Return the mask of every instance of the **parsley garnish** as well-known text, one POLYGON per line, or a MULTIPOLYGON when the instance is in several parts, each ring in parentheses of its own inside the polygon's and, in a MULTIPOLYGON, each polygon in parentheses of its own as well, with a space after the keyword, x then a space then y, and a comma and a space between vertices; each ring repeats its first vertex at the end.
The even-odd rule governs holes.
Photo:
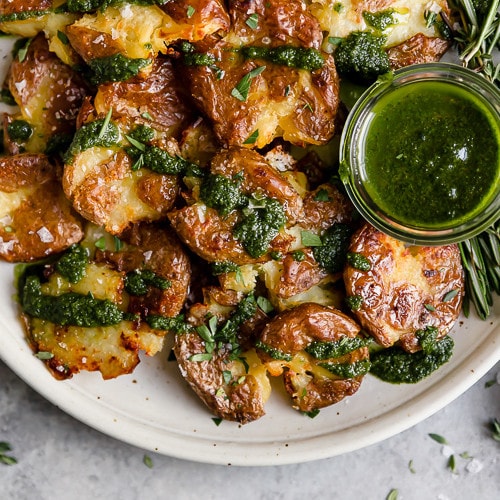
POLYGON ((263 72, 266 68, 266 66, 260 66, 255 68, 245 75, 231 91, 231 95, 244 103, 247 99, 252 79, 256 77, 263 72))
POLYGON ((259 136, 259 130, 257 129, 242 143, 245 144, 255 144, 259 136))
POLYGON ((247 19, 245 22, 250 28, 255 30, 256 29, 258 28, 258 21, 259 21, 257 13, 252 13, 247 19))
POLYGON ((306 247, 315 247, 322 246, 322 242, 321 237, 309 231, 301 231, 301 240, 302 244, 306 247))
POLYGON ((448 443, 446 439, 440 435, 433 433, 431 433, 427 434, 435 441, 441 444, 447 445, 448 443))
POLYGON ((150 456, 148 455, 144 455, 143 460, 144 465, 146 465, 149 469, 153 468, 153 462, 150 456))
POLYGON ((2 463, 6 465, 13 465, 17 463, 17 459, 5 453, 12 451, 11 445, 7 442, 1 441, 0 444, 0 463, 2 463))

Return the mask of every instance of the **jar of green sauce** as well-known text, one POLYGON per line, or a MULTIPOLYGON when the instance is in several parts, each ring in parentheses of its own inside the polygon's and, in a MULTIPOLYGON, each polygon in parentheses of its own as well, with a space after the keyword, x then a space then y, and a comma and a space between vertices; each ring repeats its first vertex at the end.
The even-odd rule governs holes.
POLYGON ((500 217, 500 90, 480 75, 458 65, 446 63, 430 63, 404 68, 376 82, 362 95, 349 114, 342 134, 340 152, 340 173, 350 198, 361 214, 377 228, 396 238, 415 244, 443 244, 465 240, 484 230, 500 217))

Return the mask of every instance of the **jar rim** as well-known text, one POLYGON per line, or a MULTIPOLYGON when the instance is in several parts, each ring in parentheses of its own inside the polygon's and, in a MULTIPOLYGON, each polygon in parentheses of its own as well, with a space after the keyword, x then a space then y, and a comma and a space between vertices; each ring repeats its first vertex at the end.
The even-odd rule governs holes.
POLYGON ((340 142, 340 176, 349 197, 356 208, 366 220, 378 229, 395 238, 413 244, 436 245, 459 242, 470 238, 482 232, 500 217, 500 188, 499 184, 484 209, 469 220, 439 227, 409 225, 384 212, 364 190, 360 179, 357 164, 360 160, 355 148, 359 141, 363 140, 368 130, 367 122, 371 109, 381 98, 402 86, 418 82, 437 81, 458 85, 487 104, 488 108, 496 118, 497 128, 500 121, 500 90, 486 79, 471 70, 452 63, 438 62, 408 66, 397 70, 389 75, 381 77, 364 92, 354 105, 349 114, 345 123, 340 142))

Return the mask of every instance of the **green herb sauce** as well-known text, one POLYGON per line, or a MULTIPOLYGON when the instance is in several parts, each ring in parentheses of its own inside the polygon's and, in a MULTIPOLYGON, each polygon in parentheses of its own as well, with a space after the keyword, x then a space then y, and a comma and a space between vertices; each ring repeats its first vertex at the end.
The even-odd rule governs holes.
POLYGON ((82 245, 75 244, 69 248, 57 262, 55 266, 57 271, 67 280, 71 283, 77 283, 86 275, 86 267, 89 261, 89 256, 87 251, 82 245))
POLYGON ((92 72, 91 83, 97 85, 108 82, 114 82, 127 80, 132 77, 137 75, 142 68, 151 64, 151 59, 135 58, 136 59, 128 58, 119 53, 113 55, 91 60, 88 64, 92 72))
POLYGON ((450 336, 445 336, 442 340, 435 342, 434 349, 430 352, 421 351, 411 354, 396 346, 376 352, 371 354, 371 367, 370 372, 384 381, 396 384, 407 383, 416 383, 428 376, 449 360, 452 354, 454 343, 450 336))
POLYGON ((500 135, 499 126, 487 105, 455 85, 442 82, 430 82, 422 81, 409 86, 400 86, 388 95, 382 96, 374 108, 362 154, 366 190, 383 211, 400 222, 407 225, 432 228, 445 228, 464 221, 480 212, 496 193, 500 178, 500 135))
POLYGON ((371 362, 367 359, 363 359, 352 363, 333 363, 329 362, 319 363, 319 366, 326 369, 335 375, 339 376, 343 378, 351 378, 364 375, 370 371, 371 362))
POLYGON ((312 71, 319 69, 324 66, 324 59, 321 52, 313 48, 307 48, 285 45, 276 47, 263 47, 249 46, 243 47, 240 51, 245 58, 252 59, 263 59, 278 65, 284 65, 290 67, 312 71))
POLYGON ((394 16, 395 11, 392 9, 382 11, 374 12, 363 11, 363 17, 367 24, 377 30, 382 31, 386 29, 390 26, 396 24, 394 16))
POLYGON ((7 125, 7 132, 10 138, 14 141, 22 142, 26 141, 32 136, 33 130, 31 126, 27 121, 23 120, 15 120, 7 125))
POLYGON ((351 338, 346 336, 337 341, 327 342, 315 341, 308 345, 305 349, 306 352, 316 358, 321 360, 343 356, 348 353, 361 348, 367 345, 369 341, 360 337, 353 337, 351 338))
POLYGON ((356 311, 360 309, 363 303, 364 298, 360 295, 353 295, 345 298, 345 301, 347 305, 352 311, 356 311))
POLYGON ((369 32, 356 31, 351 33, 339 43, 334 53, 335 61, 338 70, 341 75, 347 75, 356 80, 367 81, 373 81, 380 75, 387 73, 390 69, 390 62, 387 54, 384 49, 385 37, 376 35, 369 32))
POLYGON ((259 205, 254 208, 249 207, 245 209, 243 217, 241 221, 235 225, 233 232, 234 236, 240 241, 245 249, 251 257, 258 258, 268 250, 270 242, 276 237, 279 231, 285 224, 286 218, 283 206, 276 200, 272 198, 265 198, 259 201, 259 205))
POLYGON ((141 270, 137 269, 128 273, 127 274, 125 280, 125 289, 130 295, 139 296, 146 295, 151 286, 160 290, 165 290, 171 287, 171 282, 168 280, 159 276, 152 271, 147 269, 141 270))
POLYGON ((268 355, 273 359, 278 360, 291 361, 292 357, 290 354, 286 353, 279 349, 273 347, 267 344, 266 344, 259 340, 255 343, 256 348, 260 349, 268 355))
POLYGON ((349 252, 347 255, 347 262, 354 268, 363 271, 369 271, 371 268, 371 264, 368 258, 361 254, 353 252, 349 252))
POLYGON ((326 230, 322 237, 322 246, 313 247, 313 254, 315 259, 321 267, 332 273, 340 272, 343 268, 346 260, 347 251, 349 246, 352 230, 347 224, 341 223, 337 223, 326 230))
POLYGON ((185 317, 181 314, 174 317, 168 317, 157 315, 149 315, 146 317, 146 321, 149 326, 154 329, 169 331, 173 332, 177 334, 182 334, 190 332, 193 330, 193 327, 187 323, 186 324, 185 317))
POLYGON ((57 296, 42 294, 40 279, 33 275, 27 277, 22 289, 21 302, 24 312, 30 316, 48 321, 61 326, 98 327, 114 325, 125 319, 122 311, 113 302, 94 298, 92 295, 84 295, 72 292, 65 293, 57 296))
POLYGON ((243 194, 240 189, 240 182, 219 174, 209 174, 203 181, 200 188, 200 199, 209 207, 214 208, 223 216, 227 215, 234 210, 248 205, 248 199, 243 194))
POLYGON ((72 163, 76 155, 92 147, 109 147, 117 144, 119 140, 120 134, 117 126, 113 122, 108 122, 104 119, 99 119, 84 125, 77 130, 67 151, 64 155, 64 161, 68 164, 72 163))

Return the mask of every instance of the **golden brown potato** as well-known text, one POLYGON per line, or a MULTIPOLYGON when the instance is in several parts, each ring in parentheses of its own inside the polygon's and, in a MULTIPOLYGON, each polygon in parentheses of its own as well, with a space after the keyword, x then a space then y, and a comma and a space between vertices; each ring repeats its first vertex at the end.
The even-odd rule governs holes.
POLYGON ((205 341, 196 333, 188 333, 176 336, 174 352, 182 374, 194 391, 203 402, 215 415, 226 420, 236 421, 243 424, 249 423, 263 416, 265 412, 264 405, 270 394, 271 389, 264 368, 254 351, 247 351, 242 354, 249 366, 248 373, 242 361, 229 359, 229 353, 216 352, 211 359, 203 361, 191 360, 192 356, 205 354, 205 341))
MULTIPOLYGON (((153 355, 162 349, 165 332, 151 329, 145 322, 136 322, 123 319, 108 325, 98 326, 79 326, 71 323, 64 325, 54 323, 44 317, 31 317, 25 314, 24 318, 28 335, 36 353, 45 353, 47 366, 56 378, 66 379, 81 371, 100 371, 104 379, 108 379, 132 372, 139 362, 139 351, 143 350, 149 355, 153 355)), ((127 311, 127 295, 124 289, 125 273, 117 271, 104 264, 98 264, 92 261, 87 264, 85 276, 75 284, 69 282, 57 272, 52 272, 46 281, 41 284, 41 294, 59 297, 67 293, 77 294, 84 297, 90 294, 93 299, 110 301, 120 310, 127 311)))
POLYGON ((369 369, 368 351, 363 338, 359 336, 360 328, 354 321, 336 309, 311 303, 304 303, 294 308, 281 313, 270 321, 263 330, 257 343, 258 353, 264 361, 271 375, 277 376, 283 374, 286 389, 292 399, 293 408, 308 412, 331 405, 356 392, 360 386, 363 376, 369 369))
POLYGON ((242 145, 257 134, 253 147, 262 148, 278 136, 297 145, 314 144, 323 144, 329 141, 334 134, 335 116, 339 103, 338 94, 339 82, 332 56, 325 56, 325 62, 322 68, 312 71, 277 65, 267 61, 257 59, 245 60, 234 51, 234 46, 223 41, 218 41, 209 46, 204 43, 199 45, 198 50, 211 56, 216 62, 217 69, 224 72, 224 78, 220 78, 211 66, 190 66, 185 69, 193 98, 212 123, 217 138, 224 145, 242 145), (266 67, 261 73, 250 79, 248 95, 244 100, 235 97, 231 94, 245 76, 266 67))
POLYGON ((40 259, 62 251, 78 241, 84 236, 80 221, 73 212, 61 188, 60 179, 55 168, 44 155, 28 153, 0 158, 0 257, 10 262, 27 262, 40 259))
POLYGON ((145 78, 135 77, 123 82, 115 82, 100 85, 94 99, 94 105, 97 112, 105 115, 109 109, 113 109, 113 118, 119 120, 125 120, 136 126, 142 124, 152 127, 168 136, 178 136, 194 118, 194 114, 189 104, 184 85, 177 79, 170 60, 163 58, 156 58, 151 71, 145 78))
MULTIPOLYGON (((194 199, 194 203, 178 210, 174 210, 168 214, 170 222, 182 241, 195 253, 209 262, 229 260, 239 265, 247 264, 269 259, 268 254, 273 251, 287 252, 292 238, 282 232, 273 237, 266 252, 262 255, 252 256, 246 251, 244 245, 233 235, 233 230, 241 219, 241 211, 236 209, 225 215, 221 215, 215 208, 209 207, 201 200, 194 199)), ((303 202, 294 187, 257 152, 240 148, 232 148, 220 152, 211 160, 210 173, 231 179, 238 178, 240 192, 246 196, 258 195, 276 200, 283 206, 287 226, 293 224, 299 215, 303 202)))
POLYGON ((88 92, 87 86, 79 74, 70 67, 62 62, 56 55, 49 51, 48 45, 44 36, 40 34, 32 40, 25 55, 21 61, 19 57, 14 58, 10 66, 6 80, 8 87, 20 109, 20 116, 16 116, 29 122, 34 129, 29 141, 23 144, 24 150, 31 152, 44 152, 51 137, 62 135, 70 135, 74 132, 76 119, 84 98, 88 92))
POLYGON ((49 15, 49 12, 55 4, 61 4, 61 1, 45 0, 0 0, 0 30, 6 33, 27 37, 33 37, 42 30, 49 15), (19 14, 27 19, 18 19, 19 14))
POLYGON ((56 261, 30 272, 22 279, 21 305, 24 311, 25 325, 36 352, 43 352, 48 366, 57 378, 68 378, 82 370, 100 371, 104 379, 113 378, 131 372, 139 362, 140 350, 152 356, 161 350, 167 331, 149 326, 151 317, 158 316, 165 318, 175 317, 180 312, 188 293, 191 274, 190 264, 187 256, 174 235, 160 226, 151 224, 134 226, 125 236, 124 240, 117 240, 97 226, 88 223, 85 236, 80 245, 69 249, 69 265, 60 265, 66 254, 56 261), (66 311, 64 315, 56 319, 50 303, 38 310, 31 307, 29 299, 32 284, 26 285, 31 276, 37 277, 39 292, 46 301, 48 296, 74 300, 107 301, 105 316, 91 313, 94 304, 75 305, 71 307, 60 307, 58 311, 66 311), (77 264, 81 255, 85 257, 81 267, 77 264), (80 274, 72 271, 81 269, 80 274))
POLYGON ((351 221, 354 209, 348 198, 340 192, 338 188, 331 184, 326 183, 320 185, 314 190, 307 193, 304 199, 303 208, 303 216, 299 221, 300 225, 306 229, 321 232, 327 229, 336 223, 348 223, 351 221))
POLYGON ((253 263, 256 259, 251 258, 245 251, 242 245, 233 235, 232 230, 237 220, 237 214, 232 214, 222 219, 216 210, 201 203, 197 203, 168 213, 168 219, 181 240, 196 254, 208 262, 215 262, 223 260, 229 260, 237 264, 253 263))
POLYGON ((328 46, 328 37, 339 38, 347 37, 353 31, 372 31, 385 37, 383 47, 388 48, 402 44, 420 33, 426 37, 443 37, 439 32, 437 23, 428 23, 428 13, 431 12, 438 16, 442 13, 449 16, 450 10, 446 0, 436 0, 432 2, 424 0, 342 0, 341 8, 333 9, 331 0, 310 0, 309 9, 318 20, 322 30, 326 33, 324 44, 328 46), (369 23, 365 17, 366 13, 375 14, 392 10, 393 22, 384 27, 381 32, 369 23))
POLYGON ((144 295, 130 297, 128 311, 145 316, 149 314, 173 317, 180 313, 188 294, 191 277, 191 265, 187 255, 176 236, 170 228, 152 224, 137 224, 124 233, 120 239, 128 244, 123 250, 96 250, 96 262, 105 262, 121 272, 129 273, 137 269, 146 269, 152 271, 161 278, 168 280, 170 286, 163 290, 151 286, 144 295))
POLYGON ((87 62, 100 58, 119 54, 132 59, 141 58, 145 59, 152 58, 160 52, 166 52, 167 45, 179 39, 197 41, 210 34, 228 27, 228 16, 220 0, 198 0, 187 2, 177 2, 161 7, 157 5, 139 5, 132 3, 119 6, 109 6, 104 11, 98 10, 92 14, 85 14, 65 30, 73 49, 87 62))
POLYGON ((295 0, 229 0, 229 10, 231 18, 233 36, 241 38, 245 44, 253 44, 264 39, 278 40, 282 42, 298 41, 301 46, 319 49, 323 38, 318 20, 310 13, 303 2, 295 0), (250 16, 256 17, 258 29, 253 29, 247 23, 250 16))
POLYGON ((323 269, 319 265, 314 258, 311 249, 305 249, 301 251, 305 257, 301 260, 297 260, 293 254, 287 254, 283 259, 280 265, 279 278, 269 292, 280 298, 286 299, 310 289, 313 286, 317 284, 327 277, 328 273, 323 269))
MULTIPOLYGON (((95 145, 84 148, 67 161, 64 169, 63 184, 64 190, 77 212, 90 221, 98 225, 103 225, 108 232, 118 236, 133 223, 147 221, 151 222, 163 218, 172 207, 179 192, 179 180, 177 175, 156 173, 145 164, 140 168, 134 167, 137 159, 126 152, 127 135, 136 128, 133 116, 134 109, 123 106, 115 117, 113 113, 110 123, 118 129, 118 141, 108 147, 95 145)), ((180 154, 177 142, 168 135, 178 127, 175 124, 163 130, 161 122, 159 130, 147 125, 154 137, 147 144, 158 148, 174 158, 180 154)), ((87 99, 80 111, 79 123, 80 127, 88 126, 96 120, 104 121, 109 110, 105 110, 101 98, 100 105, 104 112, 99 114, 87 99)), ((186 117, 179 113, 178 119, 182 122, 186 117)), ((164 122, 171 124, 174 120, 164 122)))
POLYGON ((396 69, 414 64, 419 64, 437 61, 443 56, 450 46, 450 41, 435 37, 429 37, 419 33, 398 45, 392 47, 387 50, 391 67, 396 69))
POLYGON ((189 331, 177 334, 175 338, 174 351, 181 373, 194 391, 211 411, 221 418, 246 424, 260 418, 264 413, 264 405, 270 395, 271 389, 266 370, 253 348, 247 348, 248 335, 252 335, 254 329, 261 328, 260 324, 261 320, 253 296, 244 297, 233 292, 225 292, 212 286, 204 290, 204 302, 190 307, 187 318, 190 325, 189 331))
POLYGON ((262 0, 234 1, 228 3, 232 22, 231 30, 224 38, 208 37, 196 45, 195 51, 213 60, 215 64, 191 65, 185 68, 192 95, 201 109, 212 122, 216 136, 223 145, 243 145, 262 148, 278 136, 295 144, 324 144, 334 135, 334 120, 339 103, 338 94, 338 79, 333 60, 329 55, 323 54, 324 62, 321 68, 312 71, 279 65, 260 58, 245 59, 238 51, 244 46, 255 46, 269 48, 288 46, 301 49, 320 50, 322 33, 318 22, 305 7, 303 2, 296 0, 262 0), (238 98, 232 94, 244 78, 249 78, 248 94, 238 98), (265 68, 260 74, 251 73, 265 68))
MULTIPOLYGON (((162 10, 168 14, 175 21, 182 31, 177 37, 190 41, 196 41, 221 30, 228 30, 230 21, 225 6, 225 2, 221 0, 177 0, 174 2, 166 2, 160 6, 162 10)), ((164 45, 169 43, 172 39, 171 37, 172 27, 166 26, 159 32, 159 38, 164 40, 164 45)), ((159 50, 163 51, 161 47, 159 50)))
POLYGON ((360 302, 359 308, 354 308, 353 312, 365 329, 384 347, 388 347, 397 342, 407 351, 413 352, 421 348, 415 332, 434 326, 438 331, 438 338, 442 337, 450 330, 460 313, 464 291, 464 279, 459 249, 456 245, 425 247, 409 246, 378 231, 370 225, 366 224, 353 236, 349 252, 361 255, 369 264, 366 270, 358 269, 351 264, 347 265, 344 274, 347 296, 353 297, 360 302))
POLYGON ((235 147, 227 150, 223 150, 212 159, 209 172, 231 178, 237 175, 241 176, 240 190, 246 195, 250 196, 255 193, 279 200, 286 212, 288 226, 294 224, 299 217, 302 209, 302 199, 289 181, 267 162, 264 157, 255 151, 242 148, 235 147))

